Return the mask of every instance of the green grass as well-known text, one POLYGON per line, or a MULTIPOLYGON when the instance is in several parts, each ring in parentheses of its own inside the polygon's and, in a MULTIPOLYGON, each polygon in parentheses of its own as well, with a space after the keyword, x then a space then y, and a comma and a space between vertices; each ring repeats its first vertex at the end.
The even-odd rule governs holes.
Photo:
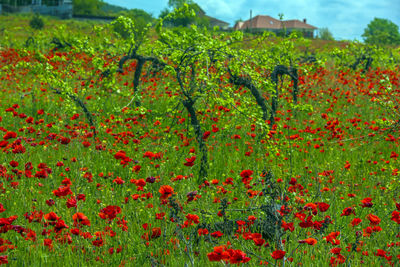
MULTIPOLYGON (((371 100, 376 94, 367 88, 371 83, 376 91, 383 93, 381 99, 399 103, 399 68, 372 69, 363 76, 357 71, 341 71, 338 66, 328 66, 324 69, 309 71, 300 87, 300 104, 310 104, 312 110, 303 111, 292 107, 287 80, 283 84, 276 128, 265 132, 247 117, 236 112, 232 106, 228 112, 206 103, 198 104, 202 129, 212 131, 206 142, 209 156, 208 185, 198 179, 200 155, 188 115, 181 105, 175 110, 176 102, 165 93, 166 84, 174 84, 173 78, 165 74, 141 80, 142 107, 122 109, 131 99, 115 92, 104 92, 102 86, 81 86, 82 78, 92 75, 90 59, 86 64, 79 53, 65 51, 70 61, 61 63, 61 70, 75 68, 80 71, 68 81, 95 117, 96 137, 87 137, 91 133, 85 113, 64 95, 57 95, 36 76, 14 62, 33 58, 32 53, 20 58, 4 47, 0 58, 11 61, 11 67, 0 73, 0 139, 8 132, 16 132, 17 138, 8 139, 9 144, 0 149, 0 202, 5 209, 0 218, 18 217, 11 225, 20 225, 6 232, 3 222, 0 240, 9 240, 12 246, 2 251, 0 255, 8 255, 9 266, 91 266, 95 265, 156 266, 221 266, 223 262, 210 262, 207 256, 215 247, 230 243, 232 249, 243 251, 251 260, 242 266, 256 266, 261 260, 282 267, 282 260, 274 260, 270 254, 278 248, 286 251, 285 266, 328 266, 335 247, 340 248, 346 265, 398 264, 398 224, 390 219, 399 199, 398 174, 393 170, 400 169, 398 157, 393 156, 399 153, 399 127, 390 129, 382 124, 382 118, 390 120, 396 109, 386 109, 371 100), (274 219, 265 207, 272 204, 285 205, 292 211, 282 219, 287 223, 294 223, 294 231, 279 232, 282 240, 264 237, 270 246, 257 247, 251 237, 244 238, 243 233, 235 235, 237 228, 229 230, 229 221, 248 220, 248 216, 255 216, 261 225, 247 229, 255 233, 266 227, 275 228, 274 219), (47 214, 54 211, 68 227, 56 233, 52 222, 40 216, 30 222, 26 217, 33 212, 47 214), (311 217, 312 221, 324 221, 329 215, 331 223, 322 223, 322 229, 302 228, 296 213, 311 217), (102 219, 99 214, 106 206, 119 206, 122 210, 112 220, 102 219), (381 230, 368 235, 370 224, 368 214, 379 216, 381 230), (326 212, 305 210, 306 203, 328 203, 330 208, 326 212), (69 181, 72 195, 57 197, 53 191, 69 181), (223 224, 225 219, 226 232, 221 238, 210 237, 217 223, 223 224), (394 90, 388 95, 379 85, 384 75, 389 77, 394 90), (170 185, 174 190, 172 197, 163 200, 159 191, 162 185, 170 185), (87 216, 91 225, 77 225, 72 216, 79 212, 87 216), (200 223, 181 228, 188 214, 198 214, 200 223), (334 245, 325 241, 328 234, 340 231, 340 244, 334 245), (242 170, 253 170, 252 180, 247 188, 242 182, 242 170), (13 154, 11 143, 19 139, 27 151, 13 154), (34 177, 43 162, 51 169, 45 178, 34 177), (77 207, 67 208, 67 200, 85 193, 85 200, 77 200, 77 207), (118 151, 126 151, 126 167, 115 156, 118 151), (161 159, 143 157, 147 151, 164 154, 161 159), (198 156, 193 167, 184 166, 185 158, 198 156), (317 239, 315 246, 297 242, 310 237, 317 239), (353 206, 356 215, 341 216, 344 209, 353 206), (138 180, 156 177, 142 188, 136 184, 138 180), (361 207, 362 199, 372 197, 372 207, 361 207), (386 250, 392 259, 376 256, 378 249, 386 250), (210 235, 198 236, 198 228, 209 228, 210 235), (198 199, 189 202, 187 194, 197 190, 198 199), (32 162, 32 178, 25 171, 27 162, 32 162), (363 221, 358 226, 350 226, 355 216, 363 221), (69 144, 60 144, 59 137, 70 137, 69 144), (268 170, 273 174, 269 183, 264 176, 268 170), (45 239, 52 239, 52 247, 44 245, 45 239), (155 219, 159 213, 165 213, 163 220, 155 219), (45 204, 50 198, 56 203, 52 206, 45 204), (17 103, 14 113, 6 110, 17 103), (101 239, 105 242, 100 247, 94 244, 101 239), (233 184, 222 184, 230 177, 233 184), (12 167, 10 161, 16 161, 20 165, 12 167), (226 207, 221 206, 225 200, 231 203, 226 207), (28 117, 34 118, 32 123, 25 122, 28 117), (134 166, 141 166, 140 171, 134 171, 134 166), (160 236, 153 233, 160 227, 160 236), (125 183, 117 184, 119 176, 125 183), (82 142, 91 142, 86 148, 82 142), (42 108, 45 114, 37 113, 42 108)), ((19 26, 22 31, 15 31, 12 43, 19 48, 31 31, 24 26, 30 17, 1 17, 0 27, 12 32, 19 26)), ((133 90, 125 82, 131 82, 134 73, 128 71, 127 75, 118 75, 115 87, 124 92, 133 90)), ((47 18, 45 31, 52 32, 57 23, 47 18)), ((76 24, 74 30, 90 30, 90 24, 76 24)), ((245 107, 250 112, 259 112, 255 102, 245 107)), ((250 97, 248 92, 234 101, 244 103, 250 97)))

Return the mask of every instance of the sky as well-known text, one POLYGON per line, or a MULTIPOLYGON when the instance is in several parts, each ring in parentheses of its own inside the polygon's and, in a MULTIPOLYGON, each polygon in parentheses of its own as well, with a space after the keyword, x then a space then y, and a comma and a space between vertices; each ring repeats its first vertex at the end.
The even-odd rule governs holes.
MULTIPOLYGON (((283 13, 283 20, 296 19, 302 20, 307 18, 307 23, 319 28, 328 28, 336 40, 363 40, 362 35, 369 22, 376 18, 388 19, 400 27, 400 0, 355 0, 351 1, 345 0, 256 0, 194 0, 208 15, 227 22, 233 27, 236 20, 241 19, 246 20, 250 18, 250 10, 252 10, 253 17, 257 15, 267 15, 279 19, 278 14, 283 13)), ((168 0, 131 0, 127 1, 119 0, 104 0, 106 2, 128 8, 138 8, 150 13, 155 17, 158 17, 160 11, 168 7, 168 0)))

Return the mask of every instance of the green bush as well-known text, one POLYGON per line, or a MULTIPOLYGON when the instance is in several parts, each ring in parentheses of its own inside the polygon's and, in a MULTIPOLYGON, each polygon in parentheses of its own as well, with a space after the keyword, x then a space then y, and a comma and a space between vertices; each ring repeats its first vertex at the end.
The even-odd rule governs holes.
POLYGON ((42 18, 37 14, 35 14, 35 16, 30 20, 29 24, 31 28, 38 30, 40 30, 44 28, 44 22, 42 18))

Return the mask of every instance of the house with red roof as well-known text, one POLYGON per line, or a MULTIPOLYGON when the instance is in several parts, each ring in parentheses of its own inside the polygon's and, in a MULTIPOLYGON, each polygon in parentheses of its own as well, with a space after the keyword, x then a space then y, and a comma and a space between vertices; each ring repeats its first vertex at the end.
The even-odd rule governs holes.
POLYGON ((317 30, 318 28, 314 26, 307 23, 306 19, 303 19, 303 21, 297 20, 286 20, 282 21, 274 18, 270 16, 263 15, 259 15, 245 21, 238 21, 234 26, 234 30, 257 32, 270 31, 277 33, 281 32, 285 30, 287 34, 289 34, 294 31, 302 32, 304 37, 313 38, 314 34, 314 30, 317 30))

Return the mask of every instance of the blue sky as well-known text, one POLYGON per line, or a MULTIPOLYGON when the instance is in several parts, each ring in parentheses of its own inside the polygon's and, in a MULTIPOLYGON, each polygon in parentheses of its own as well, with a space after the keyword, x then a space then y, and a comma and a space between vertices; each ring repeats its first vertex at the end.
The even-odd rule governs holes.
MULTIPOLYGON (((200 5, 207 15, 212 16, 229 23, 233 26, 234 22, 238 19, 248 20, 251 9, 253 16, 260 15, 269 15, 279 20, 278 13, 284 13, 284 20, 291 19, 297 19, 301 20, 306 17, 308 23, 319 28, 326 27, 330 30, 336 39, 362 40, 361 36, 369 22, 375 17, 389 19, 400 27, 400 0, 360 0, 356 1, 340 0, 253 0, 194 0, 200 5)), ((105 2, 129 8, 139 8, 153 14, 157 18, 161 10, 167 7, 168 0, 132 0, 128 1, 118 0, 105 0, 105 2)))

